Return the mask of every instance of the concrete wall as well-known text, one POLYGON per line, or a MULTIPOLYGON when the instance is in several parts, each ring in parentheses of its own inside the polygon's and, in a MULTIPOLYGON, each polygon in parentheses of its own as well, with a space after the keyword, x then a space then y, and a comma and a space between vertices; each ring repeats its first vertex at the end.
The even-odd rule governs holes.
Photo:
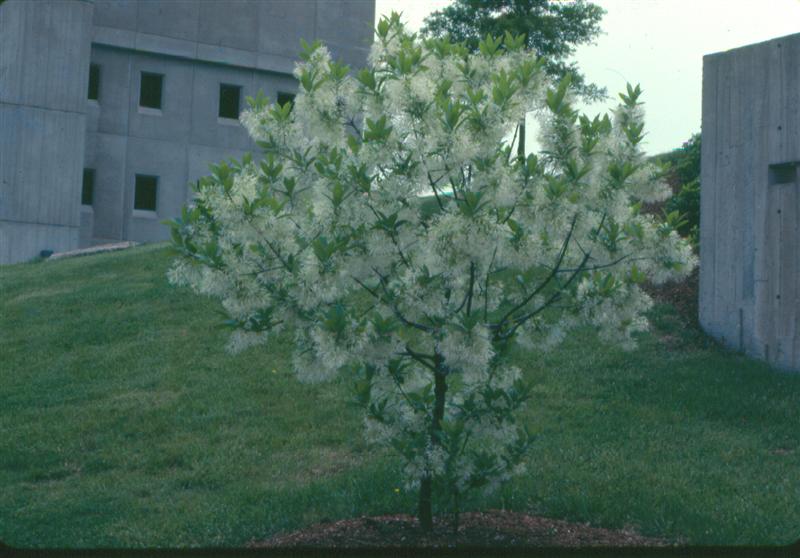
POLYGON ((281 73, 291 74, 299 51, 301 38, 309 41, 318 38, 327 44, 334 55, 355 67, 363 66, 372 37, 374 16, 374 0, 236 0, 214 1, 180 0, 96 0, 93 31, 93 44, 108 46, 281 73))
POLYGON ((699 317, 704 329, 727 345, 786 369, 800 370, 800 33, 766 42, 704 57, 703 90, 701 198, 701 251, 699 317))
POLYGON ((0 8, 0 264, 33 259, 43 250, 64 250, 78 248, 80 215, 79 209, 84 151, 87 85, 93 3, 82 0, 40 0, 36 2, 8 0, 0 8))
POLYGON ((241 106, 245 109, 245 98, 261 90, 274 101, 279 92, 296 92, 297 84, 291 75, 302 38, 310 41, 319 37, 327 42, 334 55, 357 67, 365 65, 374 17, 374 1, 272 1, 240 0, 221 2, 138 0, 96 0, 91 61, 100 66, 100 93, 98 102, 88 101, 85 167, 95 169, 95 193, 93 207, 82 207, 81 245, 120 240, 152 241, 168 239, 168 229, 160 221, 176 216, 191 195, 188 185, 208 173, 208 165, 229 157, 241 158, 247 151, 258 152, 243 127, 235 120, 218 118, 219 86, 223 83, 241 86, 241 106), (163 104, 160 112, 138 107, 140 79, 142 71, 164 74, 163 104), (136 173, 159 176, 157 209, 154 213, 133 210, 136 173))

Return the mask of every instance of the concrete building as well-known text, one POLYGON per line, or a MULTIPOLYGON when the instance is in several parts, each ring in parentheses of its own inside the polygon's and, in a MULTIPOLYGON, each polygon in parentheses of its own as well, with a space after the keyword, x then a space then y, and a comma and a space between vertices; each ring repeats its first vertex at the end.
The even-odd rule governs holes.
POLYGON ((704 57, 703 74, 700 264, 699 319, 704 329, 728 345, 784 369, 800 371, 800 33, 704 57))
POLYGON ((168 229, 159 222, 175 216, 189 197, 189 183, 208 173, 208 164, 257 150, 236 118, 246 99, 261 90, 272 99, 289 99, 298 86, 291 74, 301 38, 322 40, 337 57, 354 67, 364 66, 373 30, 375 0, 7 0, 0 5, 0 264, 30 260, 44 250, 59 251, 119 240, 154 241, 168 238, 168 229))

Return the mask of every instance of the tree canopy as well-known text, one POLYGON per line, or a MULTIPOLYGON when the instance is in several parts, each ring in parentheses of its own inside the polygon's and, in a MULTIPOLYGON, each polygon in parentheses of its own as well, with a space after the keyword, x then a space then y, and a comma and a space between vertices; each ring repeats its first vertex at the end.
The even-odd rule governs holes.
POLYGON ((448 37, 455 42, 464 42, 471 51, 476 52, 479 42, 487 36, 503 36, 505 32, 526 37, 526 46, 539 56, 546 58, 545 71, 554 79, 561 79, 568 73, 573 74, 573 85, 578 93, 589 100, 594 100, 604 97, 605 90, 587 82, 575 63, 567 63, 568 57, 574 53, 576 46, 593 42, 600 32, 600 22, 605 12, 602 8, 585 0, 570 2, 547 0, 455 0, 452 4, 427 16, 422 34, 429 37, 448 37))

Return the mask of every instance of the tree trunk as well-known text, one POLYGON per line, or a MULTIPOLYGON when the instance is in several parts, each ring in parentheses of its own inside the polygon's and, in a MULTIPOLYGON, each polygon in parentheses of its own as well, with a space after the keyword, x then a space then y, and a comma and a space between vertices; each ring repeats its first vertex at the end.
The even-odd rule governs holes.
POLYGON ((518 157, 525 159, 525 118, 524 116, 519 125, 519 133, 517 153, 518 157))
POLYGON ((432 517, 432 480, 430 476, 426 476, 421 480, 419 496, 419 506, 418 513, 420 526, 425 531, 431 531, 433 526, 432 517))
MULTIPOLYGON (((434 397, 435 395, 433 414, 431 422, 430 440, 432 446, 438 446, 440 442, 441 423, 444 416, 445 400, 445 396, 447 388, 445 371, 438 367, 434 374, 435 378, 434 397)), ((420 483, 419 502, 419 506, 418 513, 420 525, 424 531, 431 531, 433 527, 432 508, 432 479, 429 475, 422 478, 420 483)))

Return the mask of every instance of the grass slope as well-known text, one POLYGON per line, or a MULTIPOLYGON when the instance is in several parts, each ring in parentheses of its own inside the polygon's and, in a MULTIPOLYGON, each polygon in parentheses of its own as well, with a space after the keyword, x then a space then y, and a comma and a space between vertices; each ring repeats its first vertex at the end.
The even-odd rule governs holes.
MULTIPOLYGON (((289 374, 289 339, 235 356, 226 354, 217 303, 169 286, 164 276, 170 259, 162 244, 108 254, 0 268, 0 501, 0 541, 22 547, 234 546, 325 519, 414 511, 415 495, 398 491, 396 461, 363 445, 359 412, 349 404, 346 383, 302 385, 289 374)), ((654 329, 631 354, 601 344, 591 332, 580 333, 548 355, 517 355, 535 389, 526 418, 539 438, 530 456, 529 473, 490 498, 473 497, 467 509, 502 507, 613 528, 632 526, 644 534, 682 539, 693 544, 783 544, 800 538, 800 375, 784 374, 718 347, 684 324, 669 306, 653 311, 654 329)))

